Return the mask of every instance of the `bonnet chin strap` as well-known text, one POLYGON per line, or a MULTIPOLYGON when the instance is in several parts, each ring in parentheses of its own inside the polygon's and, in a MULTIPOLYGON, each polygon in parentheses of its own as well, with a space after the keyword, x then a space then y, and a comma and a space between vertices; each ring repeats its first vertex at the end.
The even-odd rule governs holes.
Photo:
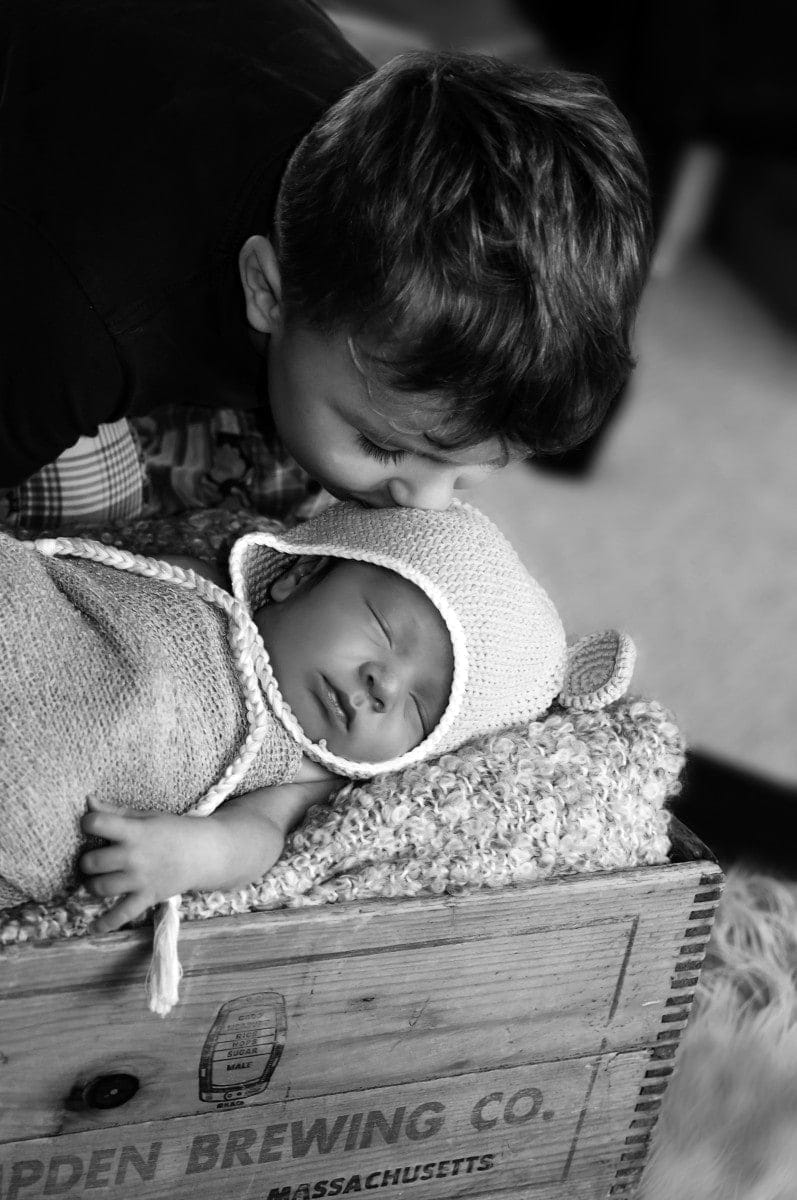
POLYGON ((557 699, 562 706, 576 710, 597 710, 605 707, 625 694, 630 683, 636 659, 636 647, 629 636, 617 630, 607 630, 582 637, 568 648, 562 689, 557 699))
MULTIPOLYGON (((227 616, 230 647, 242 686, 249 731, 236 757, 217 781, 186 815, 196 817, 209 815, 225 800, 244 777, 261 747, 267 732, 269 719, 255 665, 263 649, 257 628, 241 602, 203 576, 156 559, 130 553, 89 539, 59 537, 39 539, 25 544, 45 555, 79 557, 193 591, 204 600, 219 607, 227 616)), ((173 895, 158 906, 154 922, 153 949, 146 985, 150 1010, 164 1017, 177 1002, 182 971, 177 953, 180 895, 173 895)), ((283 702, 275 686, 268 698, 278 720, 282 714, 283 702)))

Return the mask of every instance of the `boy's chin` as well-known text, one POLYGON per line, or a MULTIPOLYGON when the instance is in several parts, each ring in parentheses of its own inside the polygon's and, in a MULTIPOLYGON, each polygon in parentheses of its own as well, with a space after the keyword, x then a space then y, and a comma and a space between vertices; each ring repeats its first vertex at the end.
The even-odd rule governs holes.
POLYGON ((322 488, 337 501, 358 503, 364 507, 376 507, 368 499, 351 492, 330 482, 323 480, 318 480, 322 488))
POLYGON ((323 489, 337 501, 348 501, 356 499, 352 494, 340 488, 336 487, 325 481, 319 481, 323 489))

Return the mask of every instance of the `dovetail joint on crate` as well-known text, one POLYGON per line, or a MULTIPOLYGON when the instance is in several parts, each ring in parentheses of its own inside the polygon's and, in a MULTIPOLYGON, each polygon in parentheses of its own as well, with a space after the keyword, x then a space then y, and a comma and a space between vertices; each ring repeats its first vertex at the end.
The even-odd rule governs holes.
POLYGON ((650 1053, 649 1065, 645 1071, 625 1142, 626 1149, 620 1156, 614 1179, 608 1193, 610 1197, 630 1196, 630 1188, 637 1185, 645 1165, 651 1137, 674 1066, 681 1034, 689 1018, 719 899, 721 895, 723 876, 719 871, 701 875, 688 919, 670 982, 671 996, 665 1000, 660 1029, 650 1053), (629 1166, 629 1159, 637 1160, 629 1166))

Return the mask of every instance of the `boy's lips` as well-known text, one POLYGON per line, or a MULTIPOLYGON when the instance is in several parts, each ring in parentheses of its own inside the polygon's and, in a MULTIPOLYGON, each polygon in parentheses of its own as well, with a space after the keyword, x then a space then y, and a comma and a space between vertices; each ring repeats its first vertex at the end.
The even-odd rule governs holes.
POLYGON ((346 695, 338 690, 326 677, 322 675, 326 702, 326 706, 344 729, 348 730, 353 714, 353 710, 346 695))

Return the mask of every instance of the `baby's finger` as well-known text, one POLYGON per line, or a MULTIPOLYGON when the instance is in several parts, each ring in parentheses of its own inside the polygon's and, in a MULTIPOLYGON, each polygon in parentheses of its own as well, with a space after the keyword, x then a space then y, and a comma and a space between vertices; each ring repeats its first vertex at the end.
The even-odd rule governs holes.
POLYGON ((79 861, 79 866, 82 872, 89 875, 95 875, 124 870, 128 864, 128 855, 124 849, 115 844, 91 850, 82 855, 79 861))
POLYGON ((139 810, 129 809, 104 809, 87 812, 81 819, 81 827, 85 833, 111 841, 122 840, 130 828, 129 822, 133 819, 150 816, 152 814, 142 814, 139 810))
POLYGON ((91 925, 90 932, 95 933, 103 933, 117 930, 146 911, 147 905, 143 904, 135 894, 129 894, 117 904, 97 918, 91 925))
POLYGON ((94 895, 104 898, 124 895, 129 891, 131 884, 130 878, 124 873, 120 871, 116 871, 91 876, 86 882, 86 886, 94 895))
POLYGON ((94 794, 89 794, 86 798, 86 806, 89 811, 110 811, 112 806, 101 800, 94 794))
POLYGON ((111 837, 106 831, 108 827, 108 822, 113 819, 111 815, 105 811, 95 811, 88 812, 81 817, 81 827, 84 833, 99 837, 111 837))
POLYGON ((117 805, 101 800, 94 794, 89 794, 86 798, 86 806, 88 811, 119 814, 134 819, 146 819, 152 815, 152 811, 136 808, 117 805))

